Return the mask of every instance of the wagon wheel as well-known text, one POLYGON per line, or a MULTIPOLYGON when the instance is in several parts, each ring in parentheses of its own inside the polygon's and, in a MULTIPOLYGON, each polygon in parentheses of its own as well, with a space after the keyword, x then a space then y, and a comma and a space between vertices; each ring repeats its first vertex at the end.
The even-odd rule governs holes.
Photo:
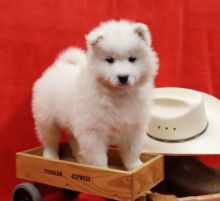
POLYGON ((141 196, 134 201, 147 201, 147 199, 146 194, 145 196, 141 196))
POLYGON ((13 201, 41 201, 42 199, 39 191, 33 184, 26 182, 22 182, 24 183, 21 183, 15 186, 15 187, 13 191, 13 201))
MULTIPOLYGON (((134 201, 147 201, 147 200, 146 196, 142 196, 138 198, 134 201)), ((115 201, 117 200, 110 199, 106 199, 106 201, 115 201)))
POLYGON ((81 192, 66 189, 62 189, 62 192, 65 196, 73 198, 77 198, 80 193, 81 192))

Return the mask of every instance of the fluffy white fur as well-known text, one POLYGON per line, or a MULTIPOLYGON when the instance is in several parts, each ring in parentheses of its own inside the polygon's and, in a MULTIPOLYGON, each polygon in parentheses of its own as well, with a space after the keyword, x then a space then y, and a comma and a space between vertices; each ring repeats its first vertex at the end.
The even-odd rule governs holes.
POLYGON ((153 81, 157 70, 158 62, 157 57, 151 46, 151 37, 147 25, 121 20, 119 21, 110 21, 102 24, 90 32, 86 37, 88 49, 87 53, 80 49, 76 48, 69 48, 63 52, 35 83, 33 89, 33 97, 32 106, 36 129, 37 134, 44 148, 43 156, 50 158, 58 159, 58 146, 60 138, 59 132, 60 128, 65 129, 70 133, 70 142, 74 155, 78 162, 105 167, 109 164, 106 153, 109 145, 117 145, 121 151, 121 156, 125 166, 128 169, 132 169, 141 164, 139 159, 145 133, 150 117, 149 113, 151 102, 153 85, 153 81), (121 83, 118 76, 127 76, 127 83, 121 83), (133 62, 129 61, 130 57, 137 59, 133 62), (115 62, 109 63, 107 59, 113 59, 115 62))

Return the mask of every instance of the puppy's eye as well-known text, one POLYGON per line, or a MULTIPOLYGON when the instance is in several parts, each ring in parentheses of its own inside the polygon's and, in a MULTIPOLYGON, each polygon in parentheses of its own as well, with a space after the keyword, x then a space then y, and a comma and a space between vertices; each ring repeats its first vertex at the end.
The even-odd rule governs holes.
POLYGON ((128 59, 130 63, 132 63, 136 61, 136 58, 134 57, 129 57, 129 59, 128 59))
POLYGON ((111 57, 104 59, 109 63, 111 64, 115 62, 114 58, 111 57))

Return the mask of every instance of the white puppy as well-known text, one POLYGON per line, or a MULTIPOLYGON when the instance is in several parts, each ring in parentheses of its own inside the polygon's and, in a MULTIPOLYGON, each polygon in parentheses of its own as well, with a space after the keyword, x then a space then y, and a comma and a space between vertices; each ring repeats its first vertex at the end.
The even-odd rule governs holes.
POLYGON ((107 167, 108 161, 106 153, 109 145, 117 145, 120 149, 123 162, 126 168, 130 170, 141 164, 140 155, 145 134, 150 117, 149 112, 151 102, 154 77, 157 71, 158 61, 157 57, 151 46, 151 37, 147 26, 141 23, 135 23, 124 20, 104 22, 97 28, 91 31, 86 37, 88 49, 87 53, 77 48, 70 48, 63 52, 58 58, 35 83, 33 89, 33 99, 32 104, 37 134, 44 147, 43 155, 46 157, 57 159, 58 155, 59 134, 60 128, 65 129, 69 132, 71 137, 70 142, 74 155, 78 162, 105 167, 107 167))

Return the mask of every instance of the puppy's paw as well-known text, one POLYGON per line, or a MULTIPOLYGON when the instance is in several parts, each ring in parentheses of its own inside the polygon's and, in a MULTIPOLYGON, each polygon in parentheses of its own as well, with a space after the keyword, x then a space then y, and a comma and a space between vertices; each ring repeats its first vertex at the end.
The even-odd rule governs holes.
POLYGON ((58 153, 49 149, 44 149, 43 152, 43 157, 50 159, 53 159, 58 160, 59 158, 58 153))
POLYGON ((108 167, 107 162, 107 160, 103 160, 99 158, 96 159, 96 158, 93 160, 88 159, 79 154, 77 154, 76 160, 78 163, 90 165, 101 167, 106 168, 108 167))
POLYGON ((143 163, 140 159, 136 159, 138 160, 131 161, 125 165, 127 170, 131 170, 136 168, 142 165, 143 163))

